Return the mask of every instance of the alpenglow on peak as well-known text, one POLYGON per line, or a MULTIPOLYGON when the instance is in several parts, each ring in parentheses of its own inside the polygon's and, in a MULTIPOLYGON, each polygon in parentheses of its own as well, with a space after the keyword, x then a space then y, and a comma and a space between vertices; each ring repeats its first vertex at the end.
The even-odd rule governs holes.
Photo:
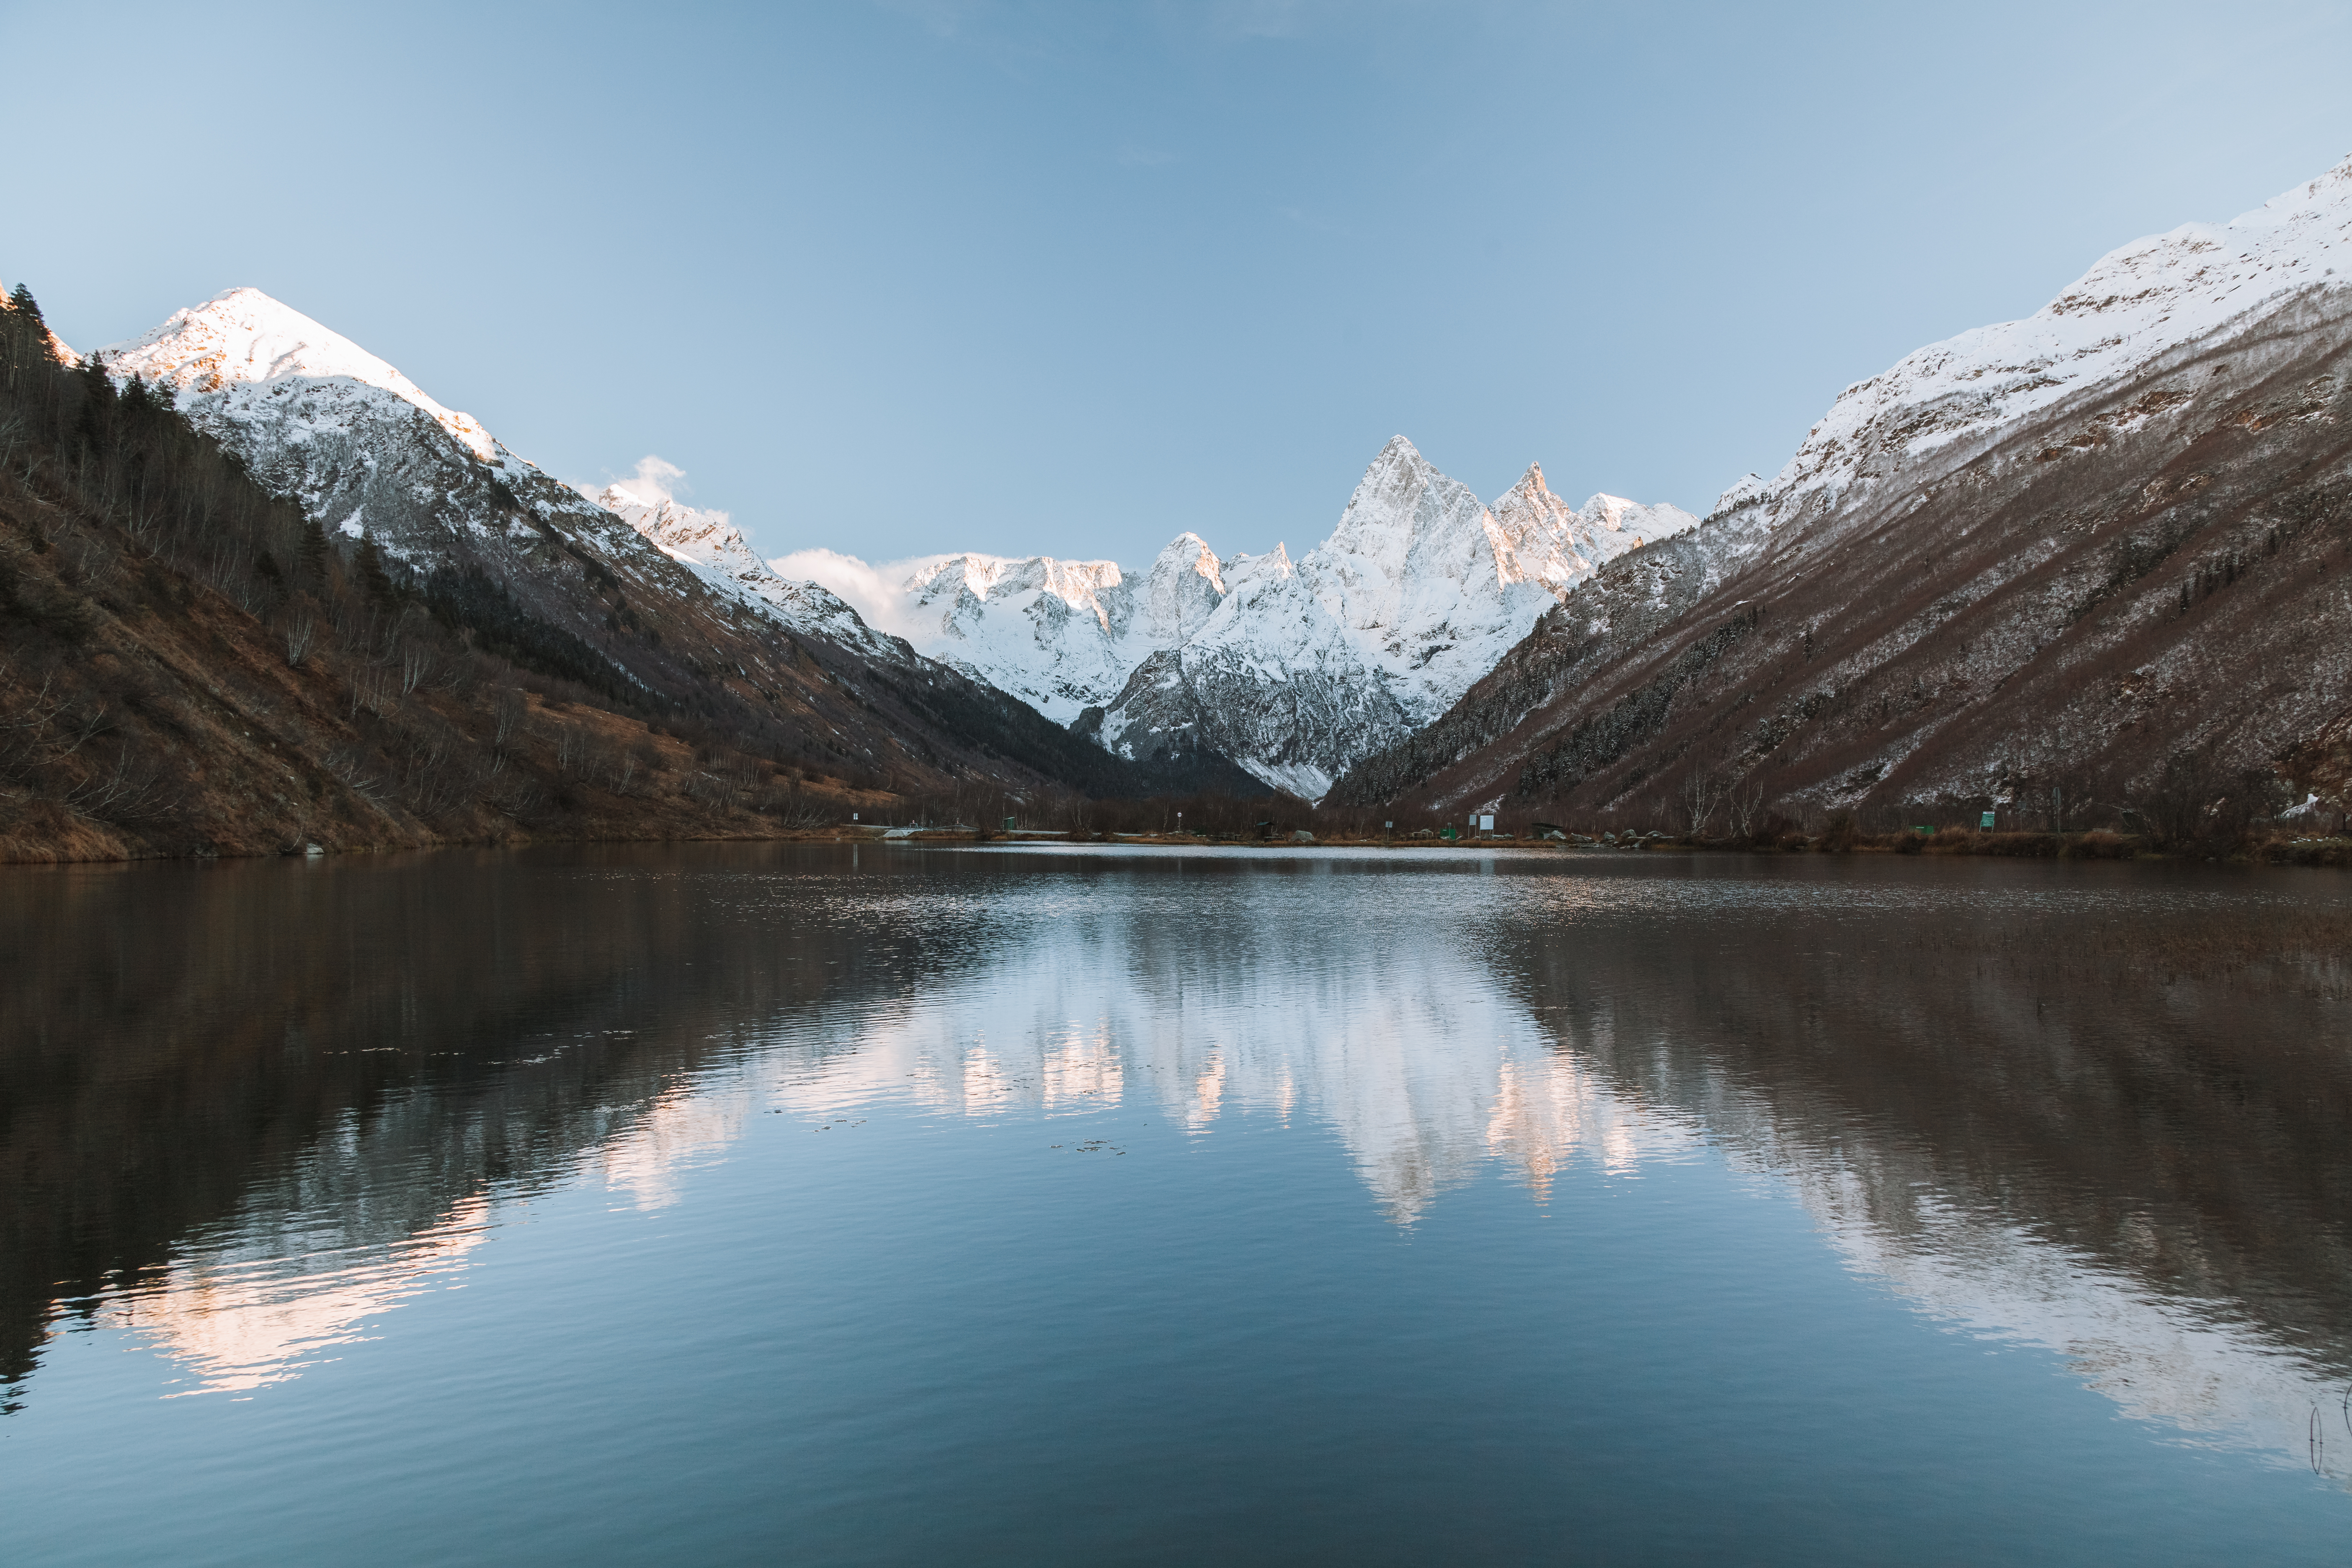
POLYGON ((1285 547, 1219 557, 1198 531, 1178 534, 1142 574, 1108 563, 952 555, 899 563, 877 597, 872 568, 838 557, 821 580, 879 623, 905 628, 917 647, 1003 688, 1129 758, 1197 745, 1223 752, 1267 783, 1317 799, 1349 763, 1441 713, 1570 591, 1613 556, 1696 526, 1689 513, 1597 494, 1577 510, 1549 491, 1537 465, 1491 510, 1398 434, 1374 457, 1328 538, 1295 561, 1285 547))
POLYGON ((347 380, 388 392, 423 410, 483 461, 496 461, 496 445, 479 421, 438 403, 387 362, 257 289, 236 286, 199 306, 181 310, 139 338, 98 351, 110 370, 201 393, 219 393, 236 382, 260 384, 286 379, 347 380))

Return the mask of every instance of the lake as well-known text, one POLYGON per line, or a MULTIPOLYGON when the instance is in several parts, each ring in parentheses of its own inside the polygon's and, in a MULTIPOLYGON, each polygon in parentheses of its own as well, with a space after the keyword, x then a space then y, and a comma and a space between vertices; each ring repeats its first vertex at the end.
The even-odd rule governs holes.
POLYGON ((2339 1562, 2352 1538, 2352 882, 2331 872, 1895 858, 720 845, 0 873, 0 1526, 12 1563, 695 1563, 2339 1562))

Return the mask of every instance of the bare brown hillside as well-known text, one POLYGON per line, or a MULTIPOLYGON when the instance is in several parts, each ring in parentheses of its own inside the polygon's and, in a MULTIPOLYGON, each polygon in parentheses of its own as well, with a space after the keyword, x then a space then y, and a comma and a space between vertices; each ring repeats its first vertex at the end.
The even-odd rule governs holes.
POLYGON ((835 820, 880 794, 744 752, 713 734, 602 707, 578 688, 479 653, 413 605, 372 605, 350 595, 341 632, 323 601, 299 663, 289 655, 298 622, 272 624, 160 560, 100 519, 37 493, 11 473, 0 489, 0 861, 103 859, 163 854, 245 854, 419 846, 453 841, 750 836, 835 820))
POLYGON ((1435 725, 1355 770, 1334 799, 1454 809, 1497 800, 1506 811, 1688 826, 1733 804, 1803 815, 1850 808, 1895 822, 1999 807, 2021 826, 2087 826, 2130 811, 2164 835, 2268 812, 2315 792, 2341 808, 2352 755, 2352 289, 2312 288, 2259 322, 2187 343, 2132 374, 1922 460, 1892 459, 1849 492, 1779 529, 1753 554, 1723 548, 1742 525, 1735 510, 1688 535, 1614 563, 1558 610, 1435 725))
POLYGON ((771 836, 837 822, 863 803, 898 811, 921 799, 964 816, 1075 797, 1257 786, 1220 757, 1115 758, 997 690, 890 645, 874 652, 781 626, 671 564, 625 527, 595 533, 512 502, 509 542, 497 558, 459 553, 421 571, 325 528, 297 497, 271 489, 160 394, 63 354, 23 289, 0 306, 0 862, 590 838, 771 836))

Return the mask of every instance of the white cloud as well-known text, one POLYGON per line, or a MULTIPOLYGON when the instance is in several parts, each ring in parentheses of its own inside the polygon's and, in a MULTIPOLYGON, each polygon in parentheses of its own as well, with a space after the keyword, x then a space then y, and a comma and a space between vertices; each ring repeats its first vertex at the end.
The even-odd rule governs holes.
POLYGON ((599 500, 606 487, 616 487, 630 494, 638 503, 651 507, 675 499, 686 478, 686 471, 658 456, 649 454, 637 460, 633 476, 609 480, 601 485, 593 481, 572 481, 570 487, 592 500, 599 500))
POLYGON ((633 479, 619 481, 622 487, 635 494, 642 502, 650 505, 676 499, 676 489, 686 478, 685 470, 655 455, 648 454, 638 460, 633 479))
POLYGON ((793 552, 769 561, 770 567, 785 579, 814 582, 848 602, 870 626, 887 633, 917 640, 918 623, 912 600, 903 585, 912 577, 950 558, 940 553, 876 564, 823 547, 793 552))

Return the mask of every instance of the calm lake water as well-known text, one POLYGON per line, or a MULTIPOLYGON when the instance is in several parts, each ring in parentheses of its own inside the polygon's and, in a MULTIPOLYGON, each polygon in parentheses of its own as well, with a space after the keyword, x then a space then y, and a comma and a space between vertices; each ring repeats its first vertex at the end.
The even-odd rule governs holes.
POLYGON ((5 873, 0 889, 0 1556, 29 1563, 2340 1563, 2352 1549, 2351 883, 2332 873, 1928 860, 732 846, 5 873))

